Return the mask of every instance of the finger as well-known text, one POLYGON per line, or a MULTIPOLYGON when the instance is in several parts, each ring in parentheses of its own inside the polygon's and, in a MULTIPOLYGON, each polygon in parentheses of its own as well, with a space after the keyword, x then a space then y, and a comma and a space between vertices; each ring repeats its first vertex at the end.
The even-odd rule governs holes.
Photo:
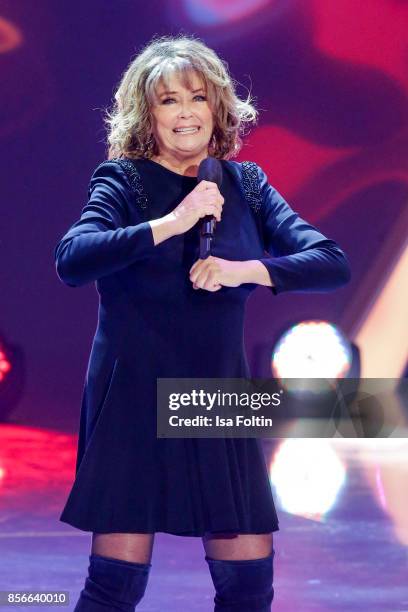
POLYGON ((204 288, 206 277, 206 275, 202 273, 196 278, 196 279, 194 283, 196 286, 196 287, 201 289, 204 288))
POLYGON ((202 269, 201 269, 194 282, 199 288, 204 288, 209 274, 209 270, 206 268, 202 269))
POLYGON ((202 262, 203 261, 202 259, 198 259, 192 266, 189 271, 189 274, 193 273, 202 262))
POLYGON ((201 194, 201 199, 202 197, 203 201, 209 202, 216 203, 221 205, 222 199, 222 195, 221 197, 220 193, 216 190, 209 189, 207 190, 201 194))
POLYGON ((219 196, 211 194, 208 197, 207 203, 216 205, 220 212, 222 212, 223 207, 224 203, 224 199, 219 196))
POLYGON ((215 204, 221 208, 219 209, 221 209, 223 205, 223 201, 219 195, 213 192, 207 191, 209 192, 206 191, 204 195, 203 193, 203 198, 206 203, 211 203, 215 204))
POLYGON ((195 272, 197 268, 196 264, 195 263, 189 271, 189 276, 191 280, 192 278, 192 276, 195 272))
POLYGON ((218 283, 214 284, 215 283, 210 284, 207 282, 205 286, 202 288, 208 291, 214 292, 218 290, 222 287, 222 285, 218 283))
POLYGON ((203 285, 203 288, 210 291, 214 289, 214 287, 220 284, 219 282, 218 273, 219 271, 217 267, 210 266, 208 269, 208 273, 205 281, 203 285))
POLYGON ((209 214, 212 214, 219 223, 221 220, 221 213, 217 205, 213 205, 213 212, 209 214))
MULTIPOLYGON (((201 274, 199 282, 193 282, 193 289, 201 289, 213 292, 218 291, 223 285, 216 280, 214 276, 214 271, 210 271, 208 277, 204 283, 204 276, 201 274)), ((212 255, 205 261, 208 261, 212 255)))
POLYGON ((192 282, 196 282, 197 279, 203 269, 208 265, 207 260, 208 259, 201 259, 196 262, 193 267, 195 266, 194 270, 190 271, 189 277, 192 282))
POLYGON ((220 218, 217 220, 221 221, 222 209, 219 203, 215 200, 209 200, 211 201, 207 202, 207 206, 211 206, 214 207, 214 212, 211 214, 215 214, 213 215, 220 218))
POLYGON ((199 216, 202 217, 208 215, 214 215, 219 222, 221 219, 221 213, 219 209, 216 204, 209 204, 205 205, 201 215, 199 216))
POLYGON ((196 191, 204 191, 208 189, 214 189, 218 190, 218 187, 216 183, 209 181, 203 180, 198 183, 198 185, 193 189, 196 191))
POLYGON ((211 263, 216 261, 220 258, 218 258, 212 255, 209 255, 207 258, 203 259, 199 258, 192 266, 189 271, 189 275, 192 280, 196 273, 198 274, 198 270, 199 270, 201 266, 205 265, 207 266, 211 263))

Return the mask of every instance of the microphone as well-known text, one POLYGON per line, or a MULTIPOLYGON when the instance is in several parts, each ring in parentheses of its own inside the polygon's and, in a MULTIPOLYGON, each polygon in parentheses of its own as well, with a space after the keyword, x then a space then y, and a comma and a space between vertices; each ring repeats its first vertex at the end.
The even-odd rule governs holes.
MULTIPOLYGON (((200 162, 197 175, 198 182, 205 180, 216 183, 219 189, 220 189, 222 181, 222 165, 218 159, 212 157, 208 157, 200 162)), ((203 217, 200 229, 200 258, 205 259, 210 255, 211 247, 211 243, 214 236, 216 221, 215 217, 212 215, 207 215, 203 217)))

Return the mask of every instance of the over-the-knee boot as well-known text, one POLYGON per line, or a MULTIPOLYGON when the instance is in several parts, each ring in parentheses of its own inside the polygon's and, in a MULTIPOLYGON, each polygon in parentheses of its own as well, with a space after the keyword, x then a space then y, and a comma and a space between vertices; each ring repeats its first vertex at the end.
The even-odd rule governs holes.
POLYGON ((251 560, 217 560, 206 556, 216 593, 214 600, 215 605, 214 612, 269 612, 274 595, 273 580, 273 562, 275 550, 269 556, 264 558, 251 560))
POLYGON ((138 563, 91 554, 89 558, 88 576, 85 581, 85 585, 81 593, 74 612, 106 612, 110 611, 133 612, 137 604, 143 597, 147 584, 151 564, 138 563))

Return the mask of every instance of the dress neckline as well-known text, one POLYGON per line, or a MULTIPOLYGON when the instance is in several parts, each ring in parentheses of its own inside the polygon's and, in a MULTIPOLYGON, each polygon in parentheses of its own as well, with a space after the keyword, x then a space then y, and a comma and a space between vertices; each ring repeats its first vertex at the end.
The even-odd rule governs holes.
POLYGON ((144 157, 146 158, 141 158, 148 162, 160 168, 166 172, 176 176, 180 178, 187 179, 191 179, 195 181, 197 181, 197 176, 193 176, 185 175, 179 173, 171 170, 166 167, 158 162, 155 161, 149 158, 144 157))

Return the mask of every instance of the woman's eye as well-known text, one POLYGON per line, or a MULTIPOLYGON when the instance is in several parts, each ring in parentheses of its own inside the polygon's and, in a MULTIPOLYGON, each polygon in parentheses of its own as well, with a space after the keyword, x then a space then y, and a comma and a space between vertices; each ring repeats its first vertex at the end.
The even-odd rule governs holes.
MULTIPOLYGON (((206 101, 207 99, 205 95, 197 95, 193 98, 194 100, 198 99, 201 101, 206 101)), ((166 98, 162 100, 162 104, 165 104, 177 101, 173 98, 166 98)))

